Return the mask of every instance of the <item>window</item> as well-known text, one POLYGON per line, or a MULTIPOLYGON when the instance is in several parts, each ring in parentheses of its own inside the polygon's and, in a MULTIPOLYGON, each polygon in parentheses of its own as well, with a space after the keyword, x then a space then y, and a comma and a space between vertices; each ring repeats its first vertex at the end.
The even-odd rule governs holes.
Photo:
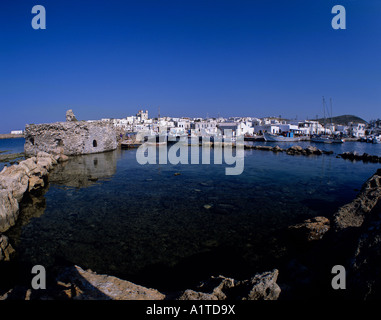
POLYGON ((97 141, 95 140, 93 140, 93 146, 94 148, 97 147, 97 141))

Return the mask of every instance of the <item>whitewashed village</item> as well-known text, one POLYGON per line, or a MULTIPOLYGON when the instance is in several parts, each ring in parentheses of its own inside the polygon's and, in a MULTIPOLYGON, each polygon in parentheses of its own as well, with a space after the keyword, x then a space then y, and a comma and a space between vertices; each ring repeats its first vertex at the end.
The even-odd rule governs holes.
MULTIPOLYGON (((290 132, 302 138, 302 140, 309 140, 312 136, 327 135, 342 137, 343 141, 348 140, 359 140, 376 143, 380 141, 381 129, 381 120, 375 120, 368 123, 364 122, 356 122, 350 121, 345 124, 327 120, 325 124, 318 120, 289 120, 278 117, 267 117, 263 118, 249 117, 235 117, 199 118, 159 116, 150 118, 148 111, 141 109, 134 115, 119 119, 103 118, 101 122, 111 123, 121 135, 127 133, 148 132, 155 134, 161 133, 161 128, 166 128, 167 133, 175 135, 183 135, 210 136, 215 135, 220 131, 223 135, 226 129, 232 130, 232 136, 244 136, 249 140, 251 138, 257 140, 263 139, 263 134, 268 133, 281 136, 283 134, 290 132)), ((357 117, 350 116, 352 119, 357 117)))
MULTIPOLYGON (((103 118, 99 120, 85 120, 80 122, 103 124, 112 127, 116 130, 118 142, 133 134, 141 133, 145 135, 188 136, 197 136, 202 137, 206 136, 225 135, 225 130, 231 130, 232 137, 244 136, 245 140, 280 141, 292 141, 309 140, 328 143, 334 142, 357 141, 375 143, 381 143, 381 119, 367 121, 356 116, 348 115, 321 118, 300 120, 296 119, 286 119, 279 116, 272 116, 260 118, 254 117, 198 117, 194 118, 188 117, 182 117, 160 116, 160 108, 157 116, 149 117, 148 109, 141 109, 134 115, 130 115, 123 118, 103 118), (321 140, 322 136, 327 138, 321 140)), ((10 132, 10 137, 25 136, 25 130, 18 129, 10 132)), ((70 109, 67 114, 66 121, 78 121, 70 109)))

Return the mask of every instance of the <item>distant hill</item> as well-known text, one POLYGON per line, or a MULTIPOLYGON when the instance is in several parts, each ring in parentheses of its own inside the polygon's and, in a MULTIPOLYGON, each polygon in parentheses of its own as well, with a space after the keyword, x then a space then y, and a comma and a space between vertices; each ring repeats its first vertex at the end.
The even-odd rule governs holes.
MULTIPOLYGON (((346 125, 350 122, 356 122, 354 123, 360 122, 358 123, 363 123, 367 124, 368 122, 363 119, 353 115, 344 115, 340 116, 332 117, 332 123, 338 124, 341 125, 346 125)), ((331 118, 329 118, 327 117, 325 121, 324 118, 320 119, 318 119, 319 123, 323 124, 324 122, 329 123, 331 122, 331 118)))

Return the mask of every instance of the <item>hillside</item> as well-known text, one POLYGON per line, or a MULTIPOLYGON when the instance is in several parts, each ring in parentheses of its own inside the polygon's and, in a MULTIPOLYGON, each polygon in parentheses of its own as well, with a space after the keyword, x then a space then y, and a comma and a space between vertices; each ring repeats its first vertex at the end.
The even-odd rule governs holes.
MULTIPOLYGON (((353 115, 342 115, 340 116, 332 117, 332 121, 333 123, 343 125, 347 125, 348 122, 358 122, 368 124, 366 123, 368 122, 363 119, 353 115)), ((325 118, 319 119, 317 120, 322 124, 326 121, 326 123, 330 123, 331 122, 331 118, 328 118, 328 116, 325 121, 324 119, 325 118)))

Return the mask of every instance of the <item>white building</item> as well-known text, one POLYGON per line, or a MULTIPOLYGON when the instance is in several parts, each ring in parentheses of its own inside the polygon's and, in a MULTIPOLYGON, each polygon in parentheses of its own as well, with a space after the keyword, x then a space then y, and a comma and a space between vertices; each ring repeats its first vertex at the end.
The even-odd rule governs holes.
POLYGON ((318 121, 306 120, 304 121, 299 123, 298 127, 302 134, 309 135, 320 134, 324 133, 324 128, 318 121))
POLYGON ((263 124, 268 125, 287 124, 288 123, 284 120, 277 118, 263 118, 262 121, 263 124))
POLYGON ((137 118, 141 121, 148 120, 148 110, 147 110, 144 112, 143 110, 139 110, 137 114, 136 115, 137 118))
POLYGON ((349 129, 348 127, 349 134, 353 136, 358 138, 360 137, 364 137, 365 135, 365 129, 366 125, 363 123, 356 123, 350 122, 349 124, 348 122, 349 129))
POLYGON ((253 127, 254 132, 260 134, 264 134, 262 133, 266 132, 274 134, 278 134, 280 131, 280 129, 278 125, 266 124, 258 124, 260 125, 254 124, 253 127))
POLYGON ((217 121, 213 120, 209 120, 205 121, 206 120, 202 120, 200 121, 196 121, 190 126, 193 130, 194 128, 194 133, 197 135, 209 135, 216 134, 217 132, 217 121))
POLYGON ((249 134, 247 135, 253 135, 254 133, 254 128, 252 127, 252 123, 247 121, 248 122, 240 122, 237 127, 236 132, 236 134, 237 136, 249 134))

